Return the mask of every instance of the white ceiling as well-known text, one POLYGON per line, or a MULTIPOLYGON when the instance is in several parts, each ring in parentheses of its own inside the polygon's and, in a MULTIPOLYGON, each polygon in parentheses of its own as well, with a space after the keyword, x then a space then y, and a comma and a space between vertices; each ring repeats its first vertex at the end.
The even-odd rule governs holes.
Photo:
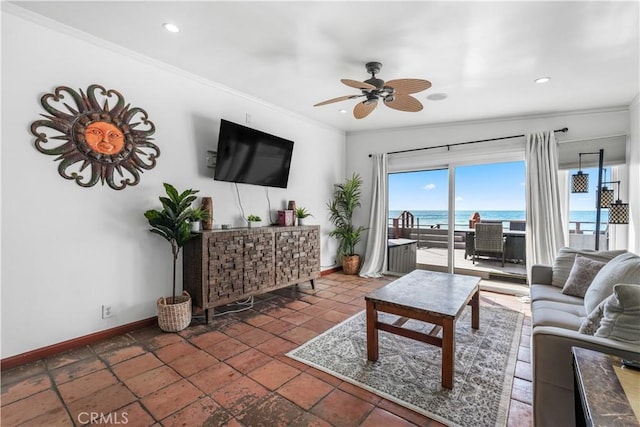
POLYGON ((527 2, 393 1, 323 1, 291 1, 109 2, 75 1, 13 2, 22 7, 98 37, 312 119, 346 131, 352 131, 440 123, 629 105, 639 92, 639 1, 610 1, 527 2), (343 95, 358 94, 358 90, 340 84, 340 78, 367 80, 364 64, 370 60, 384 63, 379 78, 386 80, 401 78, 422 78, 432 81, 432 88, 415 95, 425 106, 418 113, 400 112, 381 105, 367 118, 357 120, 350 114, 358 99, 313 108, 314 103, 343 95), (177 24, 181 32, 172 35, 161 27, 166 21, 177 24), (446 101, 431 101, 425 97, 433 93, 448 93, 446 101), (541 85, 533 82, 540 76, 551 76, 551 82, 541 85), (339 114, 340 107, 348 110, 347 114, 339 114))

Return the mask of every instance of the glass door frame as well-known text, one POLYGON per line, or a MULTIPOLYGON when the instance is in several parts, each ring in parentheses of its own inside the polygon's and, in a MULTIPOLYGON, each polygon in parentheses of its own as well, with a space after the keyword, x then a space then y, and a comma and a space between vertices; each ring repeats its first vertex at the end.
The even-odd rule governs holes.
MULTIPOLYGON (((455 249, 454 245, 455 239, 455 215, 456 199, 455 176, 457 167, 470 166, 495 163, 499 163, 519 161, 525 161, 525 154, 523 150, 522 152, 509 152, 502 154, 493 154, 490 156, 469 156, 470 158, 462 160, 451 160, 446 162, 438 161, 431 163, 427 161, 418 168, 414 167, 409 170, 394 170, 388 174, 403 172, 413 172, 446 169, 448 174, 448 199, 447 204, 448 208, 447 243, 448 249, 446 270, 450 273, 455 273, 455 249)), ((462 153, 463 157, 468 157, 462 153)))

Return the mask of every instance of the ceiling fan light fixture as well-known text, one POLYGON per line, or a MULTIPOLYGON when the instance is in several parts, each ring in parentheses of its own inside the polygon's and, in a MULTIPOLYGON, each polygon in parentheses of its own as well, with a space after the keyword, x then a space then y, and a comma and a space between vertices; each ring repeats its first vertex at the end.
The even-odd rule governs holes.
POLYGON ((369 79, 362 81, 347 79, 340 79, 341 82, 347 86, 360 90, 360 95, 348 95, 334 98, 314 104, 314 107, 355 98, 366 97, 364 101, 359 102, 354 108, 354 118, 359 119, 367 117, 376 107, 380 98, 386 106, 400 111, 409 112, 417 112, 422 110, 423 106, 418 99, 410 95, 428 89, 432 85, 428 80, 412 78, 407 78, 385 81, 376 77, 382 66, 380 62, 369 62, 366 65, 367 72, 372 75, 369 79))

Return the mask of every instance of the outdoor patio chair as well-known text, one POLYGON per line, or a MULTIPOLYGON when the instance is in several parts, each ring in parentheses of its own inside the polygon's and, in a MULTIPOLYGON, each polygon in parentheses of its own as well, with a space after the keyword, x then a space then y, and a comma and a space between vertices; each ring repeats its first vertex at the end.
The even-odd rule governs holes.
POLYGON ((478 255, 501 258, 503 268, 504 267, 505 255, 505 240, 501 224, 483 223, 482 222, 475 225, 474 249, 473 264, 476 262, 478 255))

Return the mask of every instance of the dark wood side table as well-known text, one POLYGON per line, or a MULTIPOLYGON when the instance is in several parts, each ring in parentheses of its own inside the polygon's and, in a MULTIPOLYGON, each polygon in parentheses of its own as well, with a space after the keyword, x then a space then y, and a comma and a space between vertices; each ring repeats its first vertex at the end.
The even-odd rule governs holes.
MULTIPOLYGON (((572 351, 574 371, 574 384, 576 419, 576 426, 640 426, 640 421, 636 416, 630 404, 629 398, 622 386, 614 369, 622 366, 621 358, 591 350, 572 346, 572 351)), ((636 376, 633 380, 637 385, 640 380, 640 371, 633 371, 628 368, 623 368, 626 373, 636 376)))

